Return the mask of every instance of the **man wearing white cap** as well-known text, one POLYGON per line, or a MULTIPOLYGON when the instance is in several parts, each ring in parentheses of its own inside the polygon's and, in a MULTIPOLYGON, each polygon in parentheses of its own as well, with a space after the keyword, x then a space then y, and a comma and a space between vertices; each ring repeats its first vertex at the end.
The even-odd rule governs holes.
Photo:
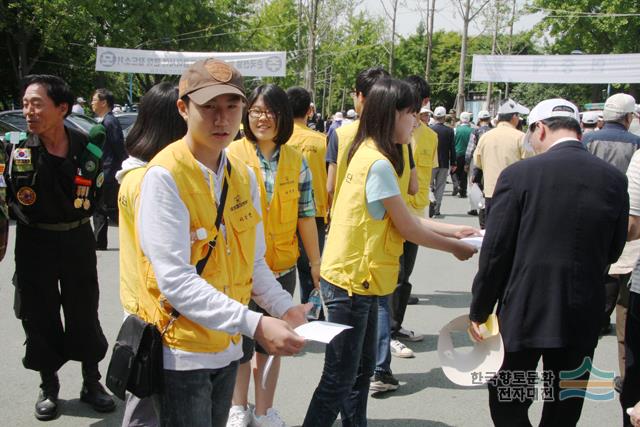
POLYGON ((72 113, 79 114, 83 114, 85 113, 84 109, 84 105, 86 102, 83 97, 79 97, 76 99, 76 103, 72 106, 72 113))
MULTIPOLYGON (((524 141, 524 133, 516 129, 520 119, 520 115, 529 114, 529 109, 508 98, 500 107, 498 111, 498 122, 496 128, 483 135, 479 142, 473 157, 475 166, 482 171, 484 185, 485 205, 485 217, 489 216, 494 189, 499 175, 506 167, 530 155, 525 148, 524 141)), ((477 173, 472 182, 480 182, 477 173)))
POLYGON ((598 120, 598 113, 594 111, 588 111, 583 113, 581 123, 583 137, 588 133, 598 130, 597 126, 598 120))
POLYGON ((626 239, 629 206, 626 178, 619 170, 587 152, 579 140, 581 133, 577 106, 563 99, 550 99, 539 103, 529 114, 529 138, 538 156, 514 164, 503 170, 493 193, 493 204, 480 254, 479 270, 474 280, 470 310, 471 334, 476 340, 482 340, 479 325, 486 321, 496 305, 505 351, 503 364, 495 378, 489 382, 489 405, 495 426, 530 425, 528 410, 533 400, 531 393, 534 383, 515 385, 519 374, 523 378, 535 370, 541 357, 548 381, 540 425, 575 426, 580 417, 584 396, 566 397, 560 387, 560 371, 578 370, 568 391, 582 393, 590 374, 591 360, 598 338, 604 301, 602 273, 621 253, 626 239))
MULTIPOLYGON (((472 114, 468 112, 462 112, 460 116, 460 123, 455 129, 454 143, 456 155, 456 168, 455 175, 457 178, 457 190, 454 188, 454 196, 457 192, 460 198, 466 198, 467 192, 467 172, 465 169, 465 155, 473 130, 471 123, 472 114)), ((454 181, 454 187, 456 183, 454 181)))
POLYGON ((440 217, 440 211, 448 173, 455 171, 455 164, 456 158, 455 151, 454 130, 444 124, 447 115, 445 107, 439 106, 434 109, 433 117, 437 122, 430 127, 438 136, 438 161, 439 167, 433 169, 432 178, 431 190, 434 194, 435 200, 433 211, 435 217, 440 217))
MULTIPOLYGON (((478 114, 478 126, 473 130, 465 155, 465 168, 470 181, 474 182, 472 179, 478 171, 473 162, 473 157, 479 141, 484 134, 493 128, 491 124, 491 113, 486 110, 481 110, 478 114)), ((472 204, 472 198, 470 198, 470 209, 467 213, 470 215, 479 215, 479 220, 481 228, 484 228, 484 209, 472 204)), ((475 183, 482 189, 482 182, 475 183)), ((481 179, 477 181, 482 181, 481 179)))

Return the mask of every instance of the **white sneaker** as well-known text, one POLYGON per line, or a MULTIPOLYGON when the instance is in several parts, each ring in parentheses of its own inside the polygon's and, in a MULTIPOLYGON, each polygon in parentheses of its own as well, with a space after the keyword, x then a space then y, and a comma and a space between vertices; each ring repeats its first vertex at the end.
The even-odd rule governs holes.
POLYGON ((253 421, 253 410, 250 404, 246 409, 241 405, 233 405, 230 409, 226 427, 247 427, 251 425, 253 421))
POLYGON ((403 358, 414 358, 414 353, 411 349, 407 347, 401 342, 397 340, 392 339, 390 342, 391 355, 396 357, 403 358))
POLYGON ((420 334, 416 334, 415 332, 401 327, 399 331, 395 333, 395 338, 401 340, 412 342, 422 341, 424 339, 424 335, 420 334))
POLYGON ((253 414, 253 422, 252 427, 286 427, 285 422, 281 418, 278 412, 273 408, 268 408, 266 415, 262 416, 255 415, 255 411, 253 414))

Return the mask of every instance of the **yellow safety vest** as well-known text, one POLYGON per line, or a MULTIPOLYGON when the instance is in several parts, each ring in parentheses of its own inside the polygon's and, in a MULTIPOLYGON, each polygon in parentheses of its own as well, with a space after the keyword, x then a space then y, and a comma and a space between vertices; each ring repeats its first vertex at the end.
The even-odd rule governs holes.
POLYGON ((118 196, 119 220, 118 224, 120 253, 119 252, 120 272, 120 297, 121 303, 125 311, 129 313, 138 313, 138 296, 140 292, 140 277, 138 273, 138 268, 136 246, 135 208, 139 195, 140 189, 140 185, 146 171, 146 167, 141 167, 127 172, 120 185, 118 196))
POLYGON ((312 184, 314 195, 314 199, 316 210, 316 217, 321 217, 326 219, 328 200, 326 187, 327 175, 325 158, 326 152, 326 140, 324 135, 308 128, 295 123, 293 133, 286 145, 296 149, 301 153, 307 162, 312 174, 312 184))
MULTIPOLYGON (((251 295, 253 268, 255 253, 255 228, 261 218, 254 207, 251 196, 249 171, 241 160, 228 154, 227 159, 232 165, 231 175, 226 177, 229 183, 227 197, 223 215, 226 233, 218 233, 216 246, 202 272, 201 277, 220 292, 245 305, 249 302, 251 295)), ((168 170, 175 181, 181 199, 189 212, 191 234, 202 228, 206 231, 206 238, 194 241, 191 246, 190 263, 195 266, 206 255, 209 242, 216 236, 215 221, 217 210, 213 195, 203 176, 202 171, 183 138, 165 148, 149 163, 148 167, 159 166, 168 170)), ((239 334, 232 336, 224 332, 209 329, 181 315, 163 337, 164 343, 173 348, 191 352, 219 352, 225 350, 231 342, 238 343, 241 338, 239 334)), ((146 290, 140 294, 138 315, 145 320, 155 324, 161 329, 168 324, 171 310, 158 288, 151 264, 137 244, 140 274, 146 290)))
POLYGON ((368 211, 365 192, 367 175, 373 163, 378 160, 388 161, 384 155, 378 151, 371 140, 364 142, 355 154, 346 171, 344 181, 336 201, 331 225, 322 259, 321 276, 329 282, 348 291, 350 295, 354 293, 364 295, 388 295, 395 289, 399 270, 399 258, 403 250, 403 239, 387 215, 381 220, 373 218, 368 211))
POLYGON ((438 143, 437 134, 422 122, 418 126, 414 131, 412 137, 413 138, 412 145, 414 159, 418 179, 419 189, 417 194, 413 195, 408 195, 406 200, 411 210, 417 215, 422 216, 425 208, 429 205, 429 196, 431 179, 434 162, 437 166, 437 147, 438 143))
POLYGON ((285 145, 280 145, 280 149, 277 172, 271 202, 267 205, 266 191, 255 144, 244 138, 231 143, 227 151, 235 155, 253 169, 260 186, 263 223, 265 232, 266 250, 265 259, 267 264, 273 272, 280 272, 289 269, 295 265, 299 256, 298 241, 296 232, 297 228, 299 192, 299 177, 302 165, 302 155, 294 149, 285 145))
MULTIPOLYGON (((332 206, 332 211, 334 209, 338 194, 346 173, 347 167, 347 162, 349 150, 355 138, 359 124, 359 120, 355 121, 337 129, 336 132, 338 139, 338 150, 336 172, 336 180, 332 206)), ((407 200, 410 176, 409 157, 409 149, 407 145, 402 146, 403 151, 404 167, 402 175, 399 182, 402 197, 407 200)))

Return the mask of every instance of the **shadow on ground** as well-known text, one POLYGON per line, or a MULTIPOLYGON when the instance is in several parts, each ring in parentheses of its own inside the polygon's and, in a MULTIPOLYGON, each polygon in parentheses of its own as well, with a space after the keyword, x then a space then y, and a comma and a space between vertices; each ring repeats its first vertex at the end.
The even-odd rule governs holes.
POLYGON ((472 296, 471 292, 459 291, 437 291, 432 294, 412 294, 419 298, 419 302, 418 305, 433 305, 445 308, 466 308, 470 307, 472 296))

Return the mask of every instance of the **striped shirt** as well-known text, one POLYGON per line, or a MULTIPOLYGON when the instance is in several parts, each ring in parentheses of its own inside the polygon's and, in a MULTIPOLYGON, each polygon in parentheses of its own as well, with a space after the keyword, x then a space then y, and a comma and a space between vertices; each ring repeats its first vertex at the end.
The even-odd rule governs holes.
MULTIPOLYGON (((315 217, 316 213, 312 183, 312 174, 305 159, 303 157, 301 170, 299 176, 299 185, 298 218, 315 217)), ((256 144, 256 152, 260 163, 260 167, 265 187, 267 204, 271 202, 273 195, 280 151, 279 146, 274 152, 270 160, 265 159, 256 144)))

